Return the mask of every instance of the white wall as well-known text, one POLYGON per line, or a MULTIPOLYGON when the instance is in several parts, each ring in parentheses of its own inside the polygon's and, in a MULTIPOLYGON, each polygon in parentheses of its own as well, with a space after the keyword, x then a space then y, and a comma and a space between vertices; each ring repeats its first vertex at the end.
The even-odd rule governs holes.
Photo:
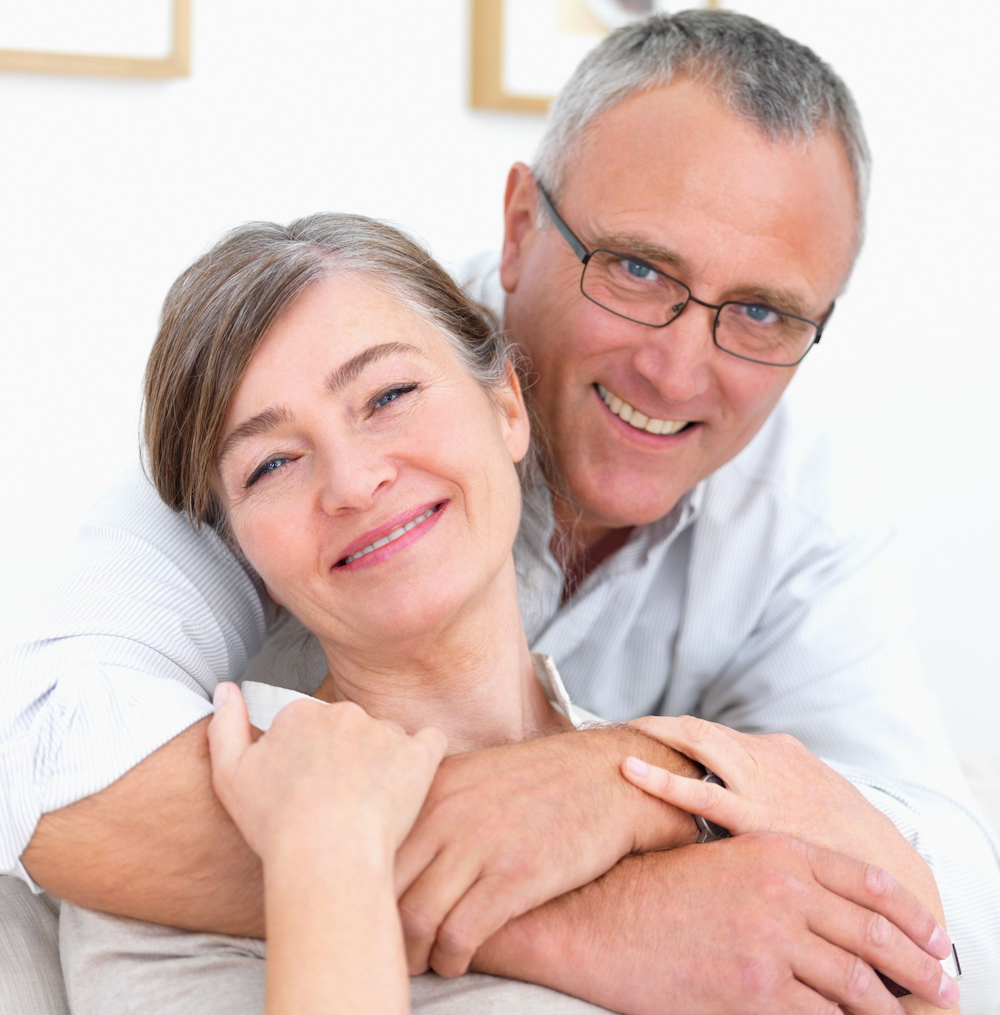
MULTIPOLYGON (((193 77, 184 81, 155 83, 0 74, 0 430, 6 441, 0 510, 0 617, 9 617, 61 567, 88 503, 136 456, 139 381, 163 294, 179 270, 227 226, 252 217, 284 219, 319 209, 353 210, 405 223, 450 263, 500 241, 502 184, 510 162, 531 157, 542 124, 534 117, 473 113, 466 108, 466 0, 387 0, 379 5, 323 0, 195 0, 193 77)), ((854 0, 733 0, 732 5, 763 17, 818 49, 851 83, 866 118, 877 163, 867 247, 829 333, 793 385, 792 396, 826 422, 896 517, 919 621, 920 645, 956 744, 965 752, 999 749, 992 727, 1000 716, 1000 669, 991 638, 1000 603, 1000 536, 993 515, 1000 498, 1000 448, 994 395, 999 366, 995 236, 1000 236, 996 175, 1000 97, 992 71, 1000 15, 995 0, 963 0, 960 7, 922 0, 903 4, 854 0)))

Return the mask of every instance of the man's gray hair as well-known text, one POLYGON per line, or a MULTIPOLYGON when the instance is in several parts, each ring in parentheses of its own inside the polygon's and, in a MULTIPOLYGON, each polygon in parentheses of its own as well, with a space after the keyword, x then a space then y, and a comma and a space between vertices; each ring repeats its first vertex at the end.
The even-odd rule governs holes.
POLYGON ((532 172, 553 196, 558 198, 568 165, 586 129, 599 115, 631 95, 668 85, 678 77, 690 77, 708 85, 730 112, 757 127, 771 140, 811 140, 818 131, 834 128, 842 138, 854 177, 858 204, 860 243, 870 170, 870 156, 859 113, 846 84, 812 50, 753 18, 735 12, 704 9, 657 15, 613 32, 584 58, 553 104, 532 172))

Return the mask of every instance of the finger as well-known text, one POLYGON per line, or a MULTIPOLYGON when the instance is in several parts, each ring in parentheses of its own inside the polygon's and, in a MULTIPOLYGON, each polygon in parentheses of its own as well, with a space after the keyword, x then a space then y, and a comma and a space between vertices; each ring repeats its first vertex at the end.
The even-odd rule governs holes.
POLYGON ((888 873, 875 865, 865 863, 835 852, 807 846, 807 855, 814 877, 822 886, 839 896, 885 917, 922 949, 939 959, 947 957, 951 951, 951 941, 930 910, 888 873))
POLYGON ((208 735, 213 784, 221 798, 233 776, 233 772, 239 760, 251 744, 251 730, 244 700, 239 687, 235 683, 224 682, 217 685, 214 696, 215 711, 208 728, 208 735))
POLYGON ((870 965, 858 956, 819 938, 814 937, 801 946, 792 962, 792 971, 799 980, 820 994, 844 1007, 855 1015, 904 1015, 900 1004, 881 983, 870 965))
POLYGON ((431 968, 441 976, 452 977, 465 974, 478 948, 508 922, 534 906, 535 902, 525 903, 516 899, 510 885, 497 876, 486 876, 476 881, 447 915, 439 928, 429 961, 431 968))
MULTIPOLYGON (((836 854, 812 857, 814 873, 819 883, 835 893, 809 912, 809 926, 817 935, 857 955, 923 1000, 939 1008, 952 1008, 958 1001, 958 985, 943 969, 933 948, 940 952, 939 939, 948 940, 928 909, 882 869, 836 854)), ((811 853, 824 854, 823 850, 810 850, 811 853)))
POLYGON ((652 716, 637 720, 633 724, 644 732, 698 762, 722 778, 727 785, 737 789, 744 784, 752 769, 752 761, 743 741, 728 735, 720 725, 692 716, 670 717, 658 717, 652 716))
MULTIPOLYGON (((917 945, 883 915, 832 894, 818 908, 809 911, 809 929, 832 946, 842 956, 841 965, 853 956, 859 958, 866 966, 880 971, 907 988, 916 996, 939 1008, 952 1007, 957 1001, 957 986, 943 970, 940 961, 917 945)), ((867 975, 857 968, 845 969, 837 971, 856 991, 874 989, 868 983, 867 975)), ((837 1000, 860 1012, 897 1012, 898 1008, 866 1007, 857 996, 853 998, 837 993, 837 1000)), ((878 983, 876 994, 892 997, 882 984, 878 983)), ((808 980, 816 989, 824 989, 818 981, 808 980)))
POLYGON ((436 856, 399 900, 399 911, 403 929, 408 967, 411 975, 426 971, 439 928, 455 905, 476 881, 481 871, 478 861, 466 858, 445 850, 436 856))
POLYGON ((755 810, 750 802, 719 786, 696 779, 677 775, 637 758, 629 757, 622 762, 622 771, 626 779, 644 791, 691 814, 702 816, 735 834, 766 830, 755 826, 755 810))

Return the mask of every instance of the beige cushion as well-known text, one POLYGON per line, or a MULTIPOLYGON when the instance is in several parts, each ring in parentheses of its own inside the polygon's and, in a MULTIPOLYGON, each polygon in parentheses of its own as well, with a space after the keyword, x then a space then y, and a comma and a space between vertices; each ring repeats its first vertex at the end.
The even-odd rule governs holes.
POLYGON ((0 875, 0 1011, 5 1015, 68 1015, 58 950, 58 903, 49 896, 34 896, 25 883, 14 877, 0 875))

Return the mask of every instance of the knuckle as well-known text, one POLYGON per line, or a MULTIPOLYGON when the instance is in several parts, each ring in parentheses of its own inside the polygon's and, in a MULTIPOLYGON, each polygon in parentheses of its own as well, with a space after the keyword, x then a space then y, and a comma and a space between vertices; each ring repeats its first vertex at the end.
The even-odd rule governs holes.
POLYGON ((882 898, 890 894, 896 885, 895 879, 883 869, 871 863, 864 863, 862 872, 865 888, 873 897, 882 898))
POLYGON ((863 960, 853 955, 848 961, 844 974, 843 993, 842 1000, 852 1007, 862 1000, 871 987, 874 975, 870 967, 863 960))
POLYGON ((710 739, 714 732, 713 724, 703 719, 690 715, 679 717, 679 721, 686 736, 693 741, 698 742, 704 742, 710 739))
POLYGON ((864 915, 863 940, 871 947, 877 949, 884 949, 889 943, 892 936, 892 926, 888 920, 880 914, 869 911, 864 915))
POLYGON ((436 943, 439 950, 450 957, 471 955, 479 943, 476 939, 471 927, 463 920, 453 922, 448 921, 442 926, 438 934, 436 943))
POLYGON ((918 959, 918 968, 913 977, 914 985, 919 992, 932 995, 937 992, 941 984, 942 970, 941 964, 932 957, 923 952, 918 959))
POLYGON ((407 939, 416 942, 428 942, 433 939, 437 928, 437 921, 430 916, 425 910, 404 900, 399 903, 400 919, 407 939))

